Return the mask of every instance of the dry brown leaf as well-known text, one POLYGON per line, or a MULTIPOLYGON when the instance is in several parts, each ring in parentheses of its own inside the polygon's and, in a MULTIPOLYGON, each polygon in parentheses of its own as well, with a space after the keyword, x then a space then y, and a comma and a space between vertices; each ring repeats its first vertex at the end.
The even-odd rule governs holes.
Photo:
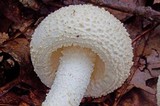
POLYGON ((152 88, 146 85, 146 82, 147 80, 152 78, 153 77, 149 74, 151 73, 146 72, 142 72, 139 70, 137 70, 133 78, 130 83, 131 85, 132 83, 135 87, 140 88, 146 91, 147 92, 148 92, 154 95, 155 93, 156 95, 156 93, 155 89, 152 88))
POLYGON ((30 106, 30 105, 24 102, 22 102, 18 105, 21 106, 30 106))
MULTIPOLYGON (((9 85, 7 84, 2 87, 0 87, 1 92, 2 91, 1 96, 0 103, 8 103, 13 104, 13 101, 8 101, 6 100, 10 98, 9 97, 5 97, 4 94, 6 95, 10 94, 8 95, 10 96, 12 93, 15 99, 18 98, 17 100, 19 100, 18 102, 14 103, 17 106, 18 103, 19 105, 20 100, 25 100, 24 102, 29 104, 29 105, 33 104, 37 105, 36 104, 40 105, 40 104, 44 99, 46 92, 46 87, 41 83, 39 79, 34 72, 33 69, 30 59, 29 47, 29 43, 26 39, 22 38, 17 38, 13 40, 11 40, 5 43, 1 49, 1 51, 2 51, 9 54, 18 62, 20 69, 20 73, 18 77, 17 77, 15 81, 11 81, 9 85), (22 92, 26 92, 27 91, 30 93, 25 94, 22 92), (21 96, 19 95, 23 94, 23 97, 22 99, 21 96), (13 90, 16 89, 18 90, 13 90), (34 96, 37 95, 39 96, 34 96), (23 99, 24 98, 25 96, 25 99, 23 99), (39 89, 40 88, 42 89, 39 89), (38 92, 35 92, 36 91, 38 92), (27 100, 29 101, 26 101, 27 100)), ((13 62, 8 61, 11 63, 13 62)))
POLYGON ((156 3, 160 3, 160 0, 154 0, 154 5, 156 3))
POLYGON ((23 7, 27 7, 37 11, 38 9, 39 11, 40 6, 36 0, 19 0, 19 2, 20 2, 25 6, 23 7))
POLYGON ((0 44, 1 44, 7 40, 9 39, 9 38, 8 34, 3 32, 2 34, 0 31, 0 44))
MULTIPOLYGON (((54 0, 38 0, 38 2, 27 0, 21 0, 13 2, 15 0, 0 0, 0 19, 5 20, 4 22, 0 21, 0 27, 2 27, 2 31, 8 33, 12 39, 4 40, 9 38, 2 37, 3 46, 1 45, 0 49, 11 56, 17 61, 20 66, 20 73, 18 77, 14 81, 8 82, 2 87, 0 87, 0 94, 2 94, 0 97, 0 105, 15 106, 21 106, 40 105, 45 98, 46 93, 49 89, 41 83, 41 82, 34 72, 33 69, 30 58, 29 47, 29 42, 26 38, 30 39, 36 25, 37 27, 36 20, 37 20, 45 16, 51 12, 65 5, 71 4, 75 4, 84 3, 85 0, 82 1, 78 0, 64 0, 60 1, 54 0), (21 1, 21 5, 19 1, 21 1)), ((81 106, 113 106, 113 104, 116 106, 156 106, 156 99, 155 95, 156 87, 156 78, 160 73, 160 60, 159 56, 160 50, 160 29, 159 27, 145 35, 141 38, 136 41, 134 47, 134 56, 135 54, 134 60, 136 64, 133 71, 131 69, 131 75, 121 88, 112 93, 100 98, 95 99, 91 98, 86 98, 82 100, 81 106), (143 58, 139 59, 141 55, 143 58)), ((135 17, 133 15, 109 9, 108 10, 124 23, 131 36, 132 40, 135 38, 148 28, 149 29, 153 25, 154 25, 151 21, 147 21, 143 18, 135 17)), ((113 3, 118 1, 130 3, 133 5, 139 5, 143 6, 146 4, 146 0, 114 0, 113 3)), ((14 62, 10 60, 6 60, 10 65, 14 65, 14 62)), ((0 61, 2 61, 5 56, 0 56, 0 61)), ((154 0, 154 4, 160 1, 158 0, 154 0)), ((99 2, 99 0, 91 0, 94 2, 99 2)))
POLYGON ((126 93, 121 99, 120 104, 119 102, 118 106, 156 106, 156 102, 155 99, 152 98, 155 98, 155 95, 151 95, 151 94, 146 92, 142 90, 137 88, 133 88, 130 92, 126 93))
POLYGON ((1 0, 0 3, 0 12, 6 17, 10 20, 16 23, 23 23, 24 19, 21 14, 21 10, 19 6, 16 2, 13 1, 15 0, 1 0))

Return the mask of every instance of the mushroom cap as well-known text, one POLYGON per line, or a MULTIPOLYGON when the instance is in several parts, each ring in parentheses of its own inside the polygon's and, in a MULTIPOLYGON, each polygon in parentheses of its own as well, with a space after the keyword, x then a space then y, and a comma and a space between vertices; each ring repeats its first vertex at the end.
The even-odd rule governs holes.
POLYGON ((157 105, 160 106, 160 77, 158 78, 157 89, 157 105))
POLYGON ((49 14, 39 25, 35 30, 32 39, 30 46, 31 48, 31 57, 34 68, 34 70, 37 74, 43 83, 50 87, 53 83, 55 77, 55 73, 59 64, 59 57, 62 55, 60 51, 66 47, 73 46, 78 46, 91 49, 95 53, 97 54, 97 58, 95 64, 94 72, 92 74, 90 82, 84 96, 101 97, 99 96, 105 95, 113 91, 122 85, 126 79, 129 75, 131 66, 133 65, 132 59, 133 55, 131 41, 129 35, 121 22, 108 12, 101 8, 95 6, 89 5, 69 5, 71 6, 61 8, 53 13, 49 14))

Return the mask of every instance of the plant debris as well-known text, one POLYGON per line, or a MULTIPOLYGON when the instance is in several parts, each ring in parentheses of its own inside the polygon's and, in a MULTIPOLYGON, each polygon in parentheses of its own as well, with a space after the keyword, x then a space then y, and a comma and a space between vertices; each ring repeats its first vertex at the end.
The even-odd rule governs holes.
POLYGON ((159 0, 151 0, 149 1, 143 0, 91 0, 0 0, 0 41, 0 106, 40 106, 46 96, 46 94, 49 90, 40 80, 34 72, 32 64, 30 58, 30 50, 29 45, 31 38, 32 34, 39 23, 50 13, 55 11, 63 6, 79 4, 91 3, 100 7, 104 8, 116 16, 120 20, 122 21, 130 34, 134 50, 134 59, 133 57, 134 64, 130 72, 132 72, 122 87, 111 93, 107 95, 100 98, 82 98, 81 106, 141 106, 156 106, 156 90, 157 92, 156 86, 158 77, 160 74, 160 27, 159 23, 160 21, 160 17, 159 0))

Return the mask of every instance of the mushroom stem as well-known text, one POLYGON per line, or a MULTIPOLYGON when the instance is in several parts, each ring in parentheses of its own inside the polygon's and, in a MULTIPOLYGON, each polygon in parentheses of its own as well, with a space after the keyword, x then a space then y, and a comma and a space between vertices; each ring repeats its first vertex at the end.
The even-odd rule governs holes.
POLYGON ((60 64, 57 71, 55 79, 51 87, 51 89, 49 93, 47 95, 46 99, 43 103, 42 106, 79 106, 80 103, 82 98, 83 98, 85 92, 90 81, 91 74, 93 70, 94 66, 94 60, 95 54, 90 51, 80 48, 69 48, 65 50, 64 49, 62 53, 63 55, 60 60, 60 64))

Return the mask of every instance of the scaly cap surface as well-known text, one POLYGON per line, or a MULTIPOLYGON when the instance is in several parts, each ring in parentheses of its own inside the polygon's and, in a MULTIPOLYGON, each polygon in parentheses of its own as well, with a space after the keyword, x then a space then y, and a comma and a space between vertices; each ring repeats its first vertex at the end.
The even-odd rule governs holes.
POLYGON ((121 22, 108 12, 101 8, 90 5, 70 5, 70 6, 62 8, 47 16, 40 24, 36 29, 33 36, 30 47, 31 47, 31 57, 34 68, 34 70, 40 78, 43 83, 50 87, 53 82, 57 68, 59 64, 59 58, 61 54, 59 49, 65 47, 70 46, 74 46, 78 45, 82 47, 89 48, 97 54, 97 57, 95 69, 92 75, 90 83, 86 92, 84 96, 89 96, 98 97, 102 95, 105 95, 113 91, 122 85, 128 76, 132 65, 132 59, 133 55, 132 51, 131 40, 129 37, 129 35, 121 22), (54 53, 57 49, 58 52, 54 53))

